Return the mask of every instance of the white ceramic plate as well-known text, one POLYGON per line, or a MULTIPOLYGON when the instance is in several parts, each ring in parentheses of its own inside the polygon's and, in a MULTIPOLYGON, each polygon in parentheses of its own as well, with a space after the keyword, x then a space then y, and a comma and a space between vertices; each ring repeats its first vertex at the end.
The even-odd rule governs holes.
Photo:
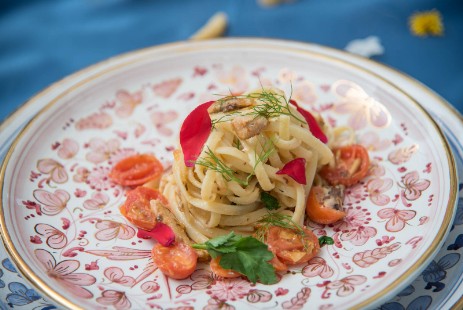
POLYGON ((77 84, 50 102, 21 133, 8 154, 2 172, 2 227, 8 249, 21 271, 48 296, 67 307, 82 308, 111 306, 122 308, 205 306, 216 307, 223 303, 238 308, 245 306, 295 308, 306 303, 321 308, 372 306, 386 301, 413 280, 432 258, 445 238, 453 214, 457 194, 455 168, 449 149, 440 131, 424 111, 409 96, 374 74, 315 52, 306 52, 277 44, 237 40, 173 45, 134 54, 77 84), (278 284, 253 286, 244 280, 225 281, 212 277, 207 268, 199 270, 188 280, 179 282, 167 279, 150 263, 149 254, 152 242, 136 238, 134 229, 118 214, 117 207, 124 200, 123 189, 111 183, 106 176, 114 161, 134 152, 153 152, 168 165, 181 121, 191 109, 216 93, 240 92, 256 88, 261 84, 272 84, 289 92, 292 83, 293 98, 306 108, 321 111, 328 121, 356 127, 359 142, 369 147, 376 167, 363 184, 352 189, 348 197, 348 218, 333 227, 311 226, 318 235, 325 233, 337 240, 336 245, 324 247, 318 258, 284 276, 278 284))

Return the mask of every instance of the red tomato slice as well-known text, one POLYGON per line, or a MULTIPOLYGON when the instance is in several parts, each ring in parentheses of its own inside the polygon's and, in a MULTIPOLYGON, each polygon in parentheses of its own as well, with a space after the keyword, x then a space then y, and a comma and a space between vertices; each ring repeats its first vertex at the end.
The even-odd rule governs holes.
POLYGON ((220 256, 216 258, 211 260, 210 265, 210 267, 213 273, 218 276, 224 278, 236 278, 241 276, 241 274, 236 271, 229 269, 225 269, 221 266, 220 265, 220 256))
POLYGON ((293 265, 303 263, 308 261, 318 253, 320 249, 318 239, 310 230, 304 228, 304 236, 298 234, 293 230, 276 226, 272 226, 269 230, 267 237, 266 242, 278 259, 281 262, 288 265, 293 265))
POLYGON ((338 148, 339 149, 334 150, 335 158, 335 165, 333 166, 327 165, 322 168, 320 172, 321 176, 332 185, 337 185, 341 184, 347 186, 351 186, 357 183, 368 174, 370 163, 368 152, 362 145, 351 145, 338 148))
POLYGON ((196 270, 198 256, 194 249, 190 246, 182 242, 176 242, 171 246, 167 247, 160 244, 159 243, 154 246, 152 250, 152 257, 154 262, 161 271, 167 276, 174 279, 184 279, 190 276, 196 270))
POLYGON ((156 157, 148 154, 142 154, 140 155, 136 155, 125 158, 120 161, 114 166, 109 175, 112 180, 116 183, 125 186, 137 186, 160 177, 163 172, 163 166, 156 157))
POLYGON ((156 223, 156 216, 151 210, 150 201, 153 200, 160 199, 163 204, 168 205, 167 199, 159 192, 156 190, 144 187, 138 187, 127 193, 127 197, 125 203, 120 207, 120 211, 123 216, 127 218, 130 222, 139 228, 146 230, 151 230, 155 227, 156 223))
POLYGON ((332 186, 325 187, 316 186, 312 187, 308 197, 306 209, 306 213, 311 221, 321 224, 332 224, 344 218, 346 214, 345 212, 341 210, 344 196, 342 190, 338 187, 332 186))

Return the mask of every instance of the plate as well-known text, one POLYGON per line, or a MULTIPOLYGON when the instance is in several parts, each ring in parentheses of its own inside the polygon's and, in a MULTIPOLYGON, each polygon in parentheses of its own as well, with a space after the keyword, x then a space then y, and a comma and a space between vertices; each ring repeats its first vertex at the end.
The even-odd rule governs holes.
POLYGON ((289 309, 308 303, 323 308, 374 306, 388 300, 417 276, 432 258, 444 240, 453 214, 457 194, 455 166, 447 144, 440 131, 422 108, 408 95, 377 75, 320 53, 298 50, 276 43, 253 43, 250 39, 170 45, 136 53, 107 65, 106 69, 77 83, 51 101, 23 130, 8 153, 2 171, 2 227, 6 246, 17 266, 37 288, 63 306, 77 308, 113 306, 119 308, 199 306, 267 307, 276 305, 289 309), (272 286, 252 285, 244 280, 225 281, 213 278, 207 268, 197 271, 190 280, 180 282, 167 279, 150 263, 149 254, 152 242, 137 239, 131 226, 118 214, 117 207, 124 200, 124 189, 112 184, 106 177, 113 162, 135 152, 154 152, 168 167, 176 139, 176 133, 185 115, 199 103, 210 99, 212 94, 245 91, 269 83, 284 89, 306 108, 320 111, 329 122, 356 126, 359 140, 371 149, 375 164, 372 174, 361 186, 350 189, 347 220, 332 227, 310 227, 318 234, 328 234, 338 242, 323 248, 320 257, 284 276, 278 284, 272 286))

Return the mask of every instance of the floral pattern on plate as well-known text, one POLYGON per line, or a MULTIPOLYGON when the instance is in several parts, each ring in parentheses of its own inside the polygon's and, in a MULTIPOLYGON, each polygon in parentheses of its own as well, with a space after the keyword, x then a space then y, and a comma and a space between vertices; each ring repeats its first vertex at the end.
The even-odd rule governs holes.
MULTIPOLYGON (((423 239, 435 216, 440 195, 432 180, 440 180, 435 171, 440 165, 437 158, 419 156, 431 147, 420 136, 419 129, 408 125, 406 117, 393 114, 379 101, 368 95, 359 85, 349 81, 314 81, 285 68, 274 74, 262 66, 248 70, 238 65, 215 64, 192 67, 187 76, 175 76, 153 83, 145 83, 129 90, 116 88, 112 97, 101 99, 101 104, 77 113, 63 109, 58 112, 67 116, 60 124, 44 122, 43 128, 49 132, 33 155, 29 155, 20 172, 29 183, 15 200, 18 223, 26 223, 23 238, 43 273, 55 281, 54 286, 65 290, 67 295, 89 300, 88 305, 124 309, 144 307, 163 308, 173 304, 188 307, 200 304, 208 309, 223 307, 236 308, 248 304, 259 306, 279 305, 286 309, 299 309, 309 301, 317 303, 320 309, 334 308, 349 297, 350 302, 396 272, 411 255, 423 247, 423 239), (226 280, 217 278, 204 266, 194 273, 188 281, 177 281, 165 278, 150 261, 151 241, 137 238, 133 227, 120 216, 117 207, 123 202, 126 189, 116 185, 107 177, 112 165, 122 158, 137 152, 155 153, 168 168, 176 142, 175 135, 185 114, 200 102, 210 99, 211 93, 243 93, 260 84, 293 89, 294 98, 307 108, 321 113, 331 125, 348 124, 355 128, 359 141, 371 150, 373 163, 369 177, 360 184, 349 189, 346 199, 347 219, 333 225, 308 224, 318 236, 330 235, 336 242, 331 246, 324 246, 319 257, 281 277, 281 281, 273 286, 253 285, 244 279, 226 280), (189 78, 200 79, 193 88, 182 81, 189 78)), ((43 140, 45 133, 38 133, 43 140)))

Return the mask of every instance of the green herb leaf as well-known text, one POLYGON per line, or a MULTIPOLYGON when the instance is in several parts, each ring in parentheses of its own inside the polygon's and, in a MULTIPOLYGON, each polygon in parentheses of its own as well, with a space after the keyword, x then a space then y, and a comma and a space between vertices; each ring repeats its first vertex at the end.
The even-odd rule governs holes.
POLYGON ((265 207, 269 210, 275 210, 279 208, 279 203, 277 199, 268 193, 266 192, 261 192, 261 193, 260 197, 262 202, 263 202, 265 207))
POLYGON ((249 236, 245 237, 236 235, 232 232, 228 235, 214 238, 202 244, 193 244, 193 248, 207 250, 213 258, 220 256, 220 266, 225 269, 229 269, 234 270, 246 276, 251 282, 255 283, 259 281, 264 284, 272 284, 277 282, 275 270, 269 262, 273 257, 273 253, 269 251, 267 245, 254 238, 249 236))
POLYGON ((326 236, 322 236, 320 237, 319 238, 319 244, 321 248, 324 244, 330 245, 334 244, 334 240, 330 237, 326 236))

